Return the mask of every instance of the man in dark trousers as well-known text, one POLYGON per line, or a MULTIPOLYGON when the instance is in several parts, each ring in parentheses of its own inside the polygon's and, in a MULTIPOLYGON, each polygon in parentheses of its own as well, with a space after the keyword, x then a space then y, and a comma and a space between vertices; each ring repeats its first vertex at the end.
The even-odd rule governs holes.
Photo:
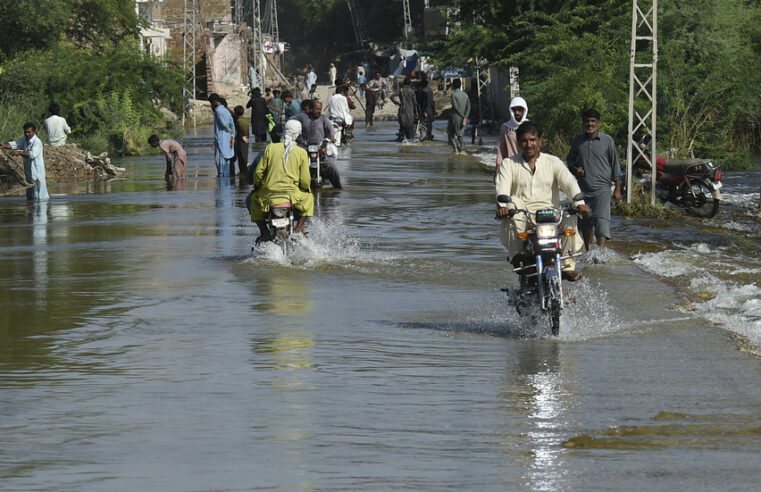
POLYGON ((255 88, 252 92, 252 96, 245 107, 251 108, 251 130, 256 142, 266 142, 268 125, 267 115, 269 112, 267 105, 267 101, 262 97, 261 92, 259 88, 255 88))
POLYGON ((586 218, 580 219, 579 223, 586 249, 589 250, 594 233, 598 247, 605 248, 607 239, 610 239, 610 219, 611 197, 617 202, 621 200, 621 170, 614 141, 609 135, 599 132, 600 114, 596 109, 588 109, 583 114, 582 118, 584 133, 578 136, 572 141, 571 148, 566 161, 570 171, 576 176, 579 186, 585 197, 585 202, 591 207, 591 214, 586 218), (611 192, 611 184, 615 184, 615 189, 611 192))

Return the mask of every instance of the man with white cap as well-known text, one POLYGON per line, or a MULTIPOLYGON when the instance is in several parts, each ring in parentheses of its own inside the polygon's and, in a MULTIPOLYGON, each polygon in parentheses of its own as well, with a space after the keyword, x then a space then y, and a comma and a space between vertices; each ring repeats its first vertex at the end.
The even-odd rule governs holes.
POLYGON ((509 108, 511 119, 501 125, 497 149, 496 165, 494 179, 495 183, 500 172, 500 168, 503 160, 511 156, 521 152, 516 137, 516 131, 519 125, 528 120, 528 108, 525 99, 521 97, 515 97, 511 100, 509 108))
POLYGON ((305 150, 295 144, 301 133, 301 122, 291 119, 285 124, 282 142, 269 144, 265 149, 254 174, 254 191, 251 197, 250 213, 252 221, 256 222, 260 230, 262 242, 270 239, 265 220, 271 204, 290 202, 299 215, 298 222, 294 230, 295 233, 303 232, 306 218, 313 215, 314 199, 310 189, 310 176, 308 156, 305 150))

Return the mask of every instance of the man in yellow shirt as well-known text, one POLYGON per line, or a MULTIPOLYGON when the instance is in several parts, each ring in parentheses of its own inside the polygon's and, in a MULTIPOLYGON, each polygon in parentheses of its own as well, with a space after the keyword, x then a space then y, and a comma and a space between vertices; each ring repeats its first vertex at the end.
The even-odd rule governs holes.
MULTIPOLYGON (((512 208, 525 209, 532 213, 541 209, 560 208, 559 191, 563 191, 571 199, 581 215, 589 214, 589 207, 584 203, 579 185, 562 160, 552 155, 541 153, 542 137, 542 129, 531 120, 521 124, 516 131, 517 142, 522 152, 503 160, 496 182, 496 195, 507 195, 511 197, 512 203, 498 206, 497 215, 502 218, 508 218, 512 208)), ((512 220, 502 220, 501 239, 511 261, 520 250, 523 241, 517 237, 517 233, 525 231, 527 225, 522 216, 514 215, 512 220)), ((563 256, 578 253, 585 246, 579 234, 564 238, 562 244, 563 256)), ((575 260, 571 258, 563 261, 563 278, 570 281, 576 281, 581 275, 575 271, 575 260)))
POLYGON ((306 151, 296 145, 296 140, 301 134, 301 123, 296 120, 290 120, 285 124, 282 142, 268 144, 254 174, 254 191, 252 195, 250 212, 252 221, 256 222, 260 229, 262 242, 270 239, 265 220, 270 205, 290 202, 299 214, 298 223, 294 230, 295 233, 303 232, 306 218, 313 215, 314 199, 310 189, 310 180, 309 161, 306 151))

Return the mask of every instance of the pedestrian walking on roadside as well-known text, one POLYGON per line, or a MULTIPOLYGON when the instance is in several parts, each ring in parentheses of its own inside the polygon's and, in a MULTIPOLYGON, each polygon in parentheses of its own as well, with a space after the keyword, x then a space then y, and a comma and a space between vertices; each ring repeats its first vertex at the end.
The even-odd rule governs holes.
POLYGON ((148 144, 155 148, 159 148, 166 158, 166 168, 165 177, 167 180, 172 179, 175 183, 186 179, 186 174, 187 154, 181 144, 175 140, 171 139, 160 140, 158 136, 154 134, 148 138, 148 144))
POLYGON ((208 97, 214 113, 214 141, 213 146, 215 154, 215 164, 218 175, 225 177, 230 175, 230 161, 234 157, 235 135, 235 126, 232 114, 222 103, 222 100, 218 94, 213 93, 208 97))
POLYGON ((361 87, 365 89, 365 128, 369 128, 373 127, 374 123, 373 121, 376 101, 376 92, 367 88, 366 84, 363 84, 361 87))
POLYGON ((239 105, 234 108, 236 128, 236 141, 235 148, 236 158, 238 165, 238 169, 240 176, 245 177, 247 174, 247 169, 249 145, 249 138, 250 124, 248 119, 244 115, 244 110, 243 106, 239 105))
POLYGON ((54 102, 49 105, 49 113, 52 115, 45 120, 44 125, 46 132, 49 145, 53 147, 62 146, 66 144, 67 134, 71 133, 71 129, 65 119, 59 115, 60 111, 60 105, 54 102))
POLYGON ((585 196, 584 201, 592 208, 589 217, 580 219, 579 223, 586 249, 589 250, 594 235, 598 247, 602 248, 606 247, 606 242, 610 237, 610 219, 611 197, 618 203, 621 198, 621 169, 614 141, 609 135, 599 132, 600 114, 596 109, 588 109, 583 114, 582 118, 584 133, 574 138, 566 162, 570 170, 576 177, 580 188, 585 196), (610 189, 614 183, 614 191, 610 189))
POLYGON ((259 88, 257 88, 252 92, 252 96, 245 107, 251 108, 250 125, 251 123, 251 131, 256 142, 267 142, 267 136, 268 124, 267 115, 269 112, 267 108, 267 103, 262 96, 259 88))
POLYGON ((450 145, 452 145, 455 155, 463 151, 463 131, 468 121, 468 116, 471 110, 471 106, 470 99, 466 93, 461 90, 461 79, 455 79, 452 83, 453 91, 451 95, 452 109, 450 113, 447 132, 450 145))
POLYGON ((27 200, 33 200, 40 201, 49 199, 49 195, 46 187, 45 168, 43 156, 43 145, 40 139, 36 135, 36 125, 30 122, 23 125, 24 136, 14 142, 0 143, 0 148, 7 149, 11 149, 10 155, 23 157, 23 164, 26 183, 33 185, 26 190, 27 200))
POLYGON ((405 77, 400 90, 392 95, 390 99, 393 103, 399 105, 398 119, 400 127, 401 139, 404 142, 412 140, 414 133, 414 124, 418 114, 417 109, 417 105, 415 92, 411 87, 411 78, 405 77))
POLYGON ((305 77, 306 87, 309 88, 316 87, 317 77, 317 76, 313 69, 311 65, 308 65, 307 72, 305 77))
POLYGON ((335 63, 330 63, 329 73, 330 87, 335 87, 336 84, 337 70, 334 64, 335 63))

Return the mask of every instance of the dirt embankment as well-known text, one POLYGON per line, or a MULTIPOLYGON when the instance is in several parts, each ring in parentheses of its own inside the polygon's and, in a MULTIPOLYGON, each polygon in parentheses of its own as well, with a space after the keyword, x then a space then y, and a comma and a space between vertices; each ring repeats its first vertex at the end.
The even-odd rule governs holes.
MULTIPOLYGON (((81 149, 75 144, 69 144, 59 147, 44 147, 43 153, 46 171, 46 182, 75 182, 111 179, 120 175, 124 172, 124 168, 115 167, 106 153, 95 156, 81 149)), ((0 153, 0 195, 13 194, 30 186, 25 180, 23 166, 23 158, 19 156, 11 156, 6 150, 0 153)))

